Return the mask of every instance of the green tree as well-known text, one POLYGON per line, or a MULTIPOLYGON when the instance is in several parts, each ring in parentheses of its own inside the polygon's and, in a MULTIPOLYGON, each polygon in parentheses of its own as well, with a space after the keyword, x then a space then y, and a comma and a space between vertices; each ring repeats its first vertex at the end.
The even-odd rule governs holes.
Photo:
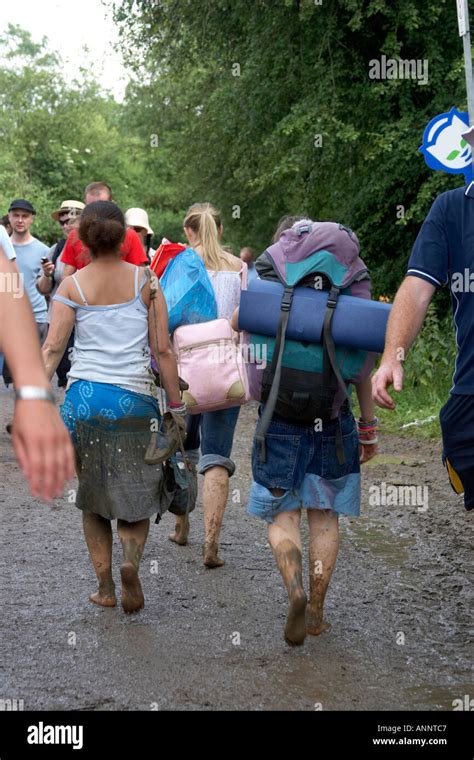
POLYGON ((165 202, 170 216, 192 201, 207 199, 222 207, 228 238, 234 245, 251 244, 260 252, 266 247, 279 217, 286 213, 307 213, 319 219, 335 219, 348 224, 357 231, 378 292, 393 293, 404 272, 408 255, 420 225, 437 193, 461 184, 464 179, 430 171, 418 151, 425 125, 434 115, 453 106, 466 107, 461 41, 458 37, 455 4, 450 0, 346 0, 318 5, 312 0, 163 0, 147 1, 123 0, 112 3, 133 74, 125 102, 135 128, 146 130, 152 123, 162 146, 150 158, 150 164, 167 186, 165 202), (414 79, 369 79, 370 62, 383 54, 390 58, 427 60, 429 76, 426 85, 414 79))

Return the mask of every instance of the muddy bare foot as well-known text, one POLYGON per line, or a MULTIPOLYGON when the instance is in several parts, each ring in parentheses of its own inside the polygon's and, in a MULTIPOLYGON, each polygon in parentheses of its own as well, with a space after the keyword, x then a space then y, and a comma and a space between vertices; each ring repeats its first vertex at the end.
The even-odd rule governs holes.
POLYGON ((291 646, 298 646, 303 644, 306 636, 306 622, 305 615, 307 603, 307 598, 302 588, 291 595, 289 601, 289 607, 286 625, 285 624, 284 636, 286 643, 291 646))
POLYGON ((176 520, 175 528, 175 532, 168 536, 169 540, 181 546, 187 545, 188 539, 189 530, 190 526, 188 518, 180 518, 176 520))
POLYGON ((133 613, 144 607, 144 596, 136 567, 130 562, 124 562, 121 567, 122 593, 122 607, 125 613, 133 613))
POLYGON ((307 624, 307 633, 311 635, 316 636, 330 630, 331 624, 323 620, 323 614, 321 610, 314 611, 316 610, 308 609, 307 624))
POLYGON ((205 543, 203 549, 203 559, 204 565, 208 568, 215 568, 223 566, 225 563, 218 555, 218 543, 205 543))
POLYGON ((106 607, 113 607, 117 604, 115 593, 111 592, 105 592, 100 590, 90 595, 89 600, 95 604, 106 607))

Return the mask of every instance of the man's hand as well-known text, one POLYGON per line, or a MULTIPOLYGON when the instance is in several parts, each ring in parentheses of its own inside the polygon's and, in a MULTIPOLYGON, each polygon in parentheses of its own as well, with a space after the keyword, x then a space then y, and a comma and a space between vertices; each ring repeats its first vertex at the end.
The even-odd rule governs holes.
POLYGON ((12 434, 15 451, 21 468, 30 485, 31 495, 49 501, 61 495, 66 481, 74 477, 74 451, 69 434, 55 406, 47 401, 29 401, 20 400, 16 402, 12 434))
POLYGON ((49 261, 42 264, 42 271, 45 277, 51 277, 54 272, 55 268, 55 265, 51 262, 49 261))
POLYGON ((382 363, 372 379, 372 396, 374 401, 381 407, 389 409, 395 410, 396 404, 388 393, 387 388, 392 385, 395 392, 401 392, 403 388, 403 381, 404 371, 401 361, 395 361, 389 362, 387 361, 382 363))

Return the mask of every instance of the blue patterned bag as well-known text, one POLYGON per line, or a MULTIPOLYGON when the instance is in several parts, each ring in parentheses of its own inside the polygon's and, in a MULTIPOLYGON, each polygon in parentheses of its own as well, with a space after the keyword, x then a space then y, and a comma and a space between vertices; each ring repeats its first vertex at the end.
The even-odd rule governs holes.
POLYGON ((169 332, 173 333, 176 328, 182 325, 206 322, 217 318, 217 305, 213 288, 203 262, 199 255, 192 248, 187 248, 168 263, 160 282, 168 308, 169 332))

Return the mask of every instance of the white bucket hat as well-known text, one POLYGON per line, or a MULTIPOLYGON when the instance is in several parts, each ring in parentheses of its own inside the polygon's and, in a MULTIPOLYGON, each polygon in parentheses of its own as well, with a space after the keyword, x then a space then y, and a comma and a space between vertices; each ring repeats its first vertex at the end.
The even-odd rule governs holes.
POLYGON ((143 209, 139 208, 131 208, 126 211, 125 216, 125 222, 128 227, 140 227, 147 230, 147 234, 153 235, 154 233, 150 226, 147 212, 143 209))

